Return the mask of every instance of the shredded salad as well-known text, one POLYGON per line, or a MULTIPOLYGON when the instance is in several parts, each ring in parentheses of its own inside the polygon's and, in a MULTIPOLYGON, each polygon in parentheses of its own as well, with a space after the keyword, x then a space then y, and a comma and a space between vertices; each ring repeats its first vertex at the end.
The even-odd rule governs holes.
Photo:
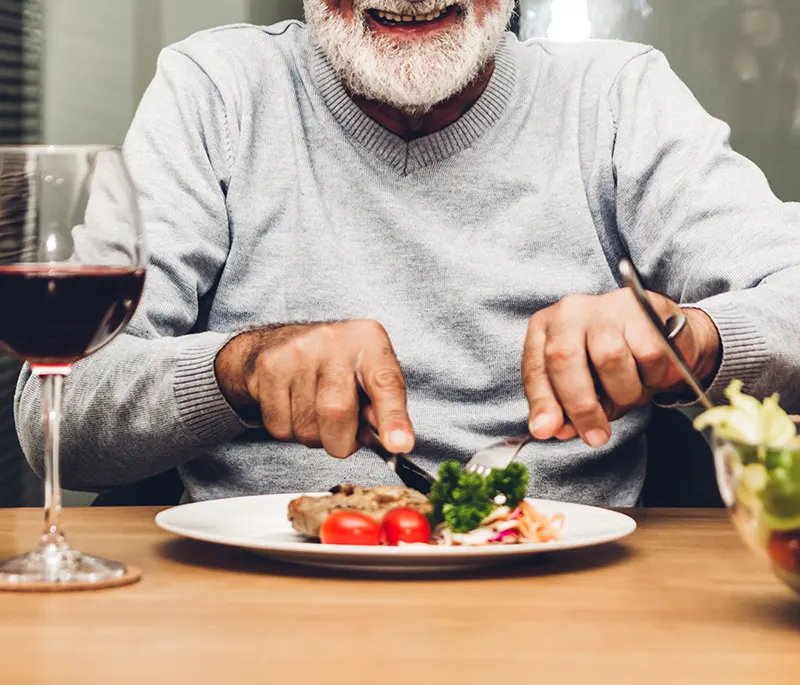
POLYGON ((555 541, 559 538, 564 519, 562 514, 547 516, 527 502, 523 501, 515 509, 505 506, 498 506, 477 528, 465 533, 457 533, 443 524, 439 526, 433 532, 433 544, 444 546, 480 546, 496 544, 543 543, 555 541))
POLYGON ((555 541, 559 538, 565 518, 560 514, 549 516, 539 511, 525 500, 529 473, 520 463, 513 463, 504 469, 493 470, 488 476, 465 472, 457 462, 448 462, 441 466, 430 496, 433 509, 430 518, 432 529, 432 544, 446 546, 480 546, 498 544, 543 543, 555 541))

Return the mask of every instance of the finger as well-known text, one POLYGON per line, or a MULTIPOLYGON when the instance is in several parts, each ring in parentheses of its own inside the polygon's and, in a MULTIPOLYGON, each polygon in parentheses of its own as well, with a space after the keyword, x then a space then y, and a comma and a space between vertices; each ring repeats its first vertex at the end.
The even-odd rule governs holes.
POLYGON ((296 441, 310 448, 318 448, 322 446, 320 440, 316 409, 317 373, 316 369, 308 367, 298 369, 290 387, 290 392, 292 428, 296 441))
POLYGON ((358 382, 367 394, 374 409, 379 437, 386 448, 396 453, 410 453, 414 446, 414 432, 407 410, 407 403, 405 383, 402 371, 391 347, 378 345, 365 348, 359 356, 356 369, 358 382))
POLYGON ((583 440, 592 447, 599 447, 607 443, 610 437, 610 426, 605 412, 599 400, 589 366, 586 347, 586 330, 578 318, 564 319, 548 327, 545 355, 550 381, 565 413, 583 440))
POLYGON ((252 396, 258 401, 263 424, 270 436, 279 441, 293 441, 295 438, 292 427, 289 376, 275 372, 276 366, 267 364, 262 362, 257 365, 252 375, 249 390, 252 396))
POLYGON ((637 366, 639 376, 644 390, 657 391, 668 387, 673 383, 671 369, 671 363, 664 348, 665 343, 661 340, 649 321, 638 318, 627 323, 624 332, 625 338, 637 366))
POLYGON ((359 447, 356 436, 358 428, 359 412, 357 385, 355 377, 351 369, 344 365, 332 365, 322 369, 317 380, 316 413, 320 441, 327 452, 334 457, 342 459, 347 458, 357 451, 359 447))
MULTIPOLYGON (((644 391, 635 358, 625 338, 623 327, 617 325, 607 324, 594 327, 587 332, 587 349, 590 360, 603 391, 611 404, 623 407, 634 406, 640 399, 644 391)), ((610 407, 606 407, 606 413, 609 414, 610 407)))
POLYGON ((577 437, 578 433, 574 426, 570 423, 567 423, 553 436, 558 440, 563 442, 571 440, 577 437))
POLYGON ((564 415, 548 377, 545 356, 546 335, 542 325, 534 317, 529 327, 523 354, 522 371, 524 392, 529 404, 529 431, 536 439, 545 440, 552 439, 564 425, 564 415))

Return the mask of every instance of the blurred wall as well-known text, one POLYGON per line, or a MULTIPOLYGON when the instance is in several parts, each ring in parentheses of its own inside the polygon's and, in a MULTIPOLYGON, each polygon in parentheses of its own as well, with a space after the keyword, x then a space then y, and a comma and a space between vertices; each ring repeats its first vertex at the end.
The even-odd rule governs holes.
POLYGON ((784 200, 800 201, 800 66, 800 0, 520 0, 520 33, 522 37, 544 36, 551 32, 581 36, 589 24, 592 37, 630 40, 653 45, 665 54, 674 69, 710 113, 732 125, 734 148, 757 163, 766 174, 776 194, 784 200))
POLYGON ((140 98, 154 74, 158 54, 163 47, 205 28, 234 23, 270 24, 288 18, 301 18, 303 0, 44 0, 43 117, 43 142, 68 144, 91 143, 121 143, 140 98))
POLYGON ((301 18, 303 13, 302 10, 302 0, 250 0, 251 22, 260 25, 269 25, 288 18, 301 18))

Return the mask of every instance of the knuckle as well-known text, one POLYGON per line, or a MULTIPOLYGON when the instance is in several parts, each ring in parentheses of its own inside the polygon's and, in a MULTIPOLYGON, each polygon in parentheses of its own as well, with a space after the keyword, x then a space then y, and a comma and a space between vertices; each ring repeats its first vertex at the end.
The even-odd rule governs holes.
POLYGON ((383 325, 379 321, 368 319, 355 321, 354 323, 362 334, 369 337, 374 337, 388 339, 388 335, 383 325))
POLYGON ((616 371, 622 367, 628 355, 628 348, 620 342, 615 342, 602 345, 593 356, 593 362, 596 368, 600 371, 616 371))
POLYGON ((392 409, 381 413, 381 419, 386 423, 397 423, 402 424, 407 423, 408 419, 405 411, 401 409, 392 409))
POLYGON ((653 366, 661 363, 666 358, 663 352, 658 346, 649 346, 637 351, 636 358, 638 362, 646 366, 653 366))
POLYGON ((286 442, 293 440, 294 436, 290 425, 283 423, 275 423, 265 419, 265 427, 268 433, 276 440, 286 442))
POLYGON ((266 380, 273 382, 283 377, 296 375, 297 370, 303 366, 305 355, 304 350, 296 340, 293 344, 279 349, 265 350, 260 353, 256 367, 258 375, 266 380))
POLYGON ((548 365, 559 367, 573 362, 579 356, 579 349, 577 345, 565 342, 550 342, 545 349, 545 355, 548 365))
POLYGON ((560 411, 560 405, 557 403, 552 395, 540 392, 538 393, 530 393, 526 396, 531 409, 551 411, 551 412, 560 411))
POLYGON ((547 336, 544 327, 537 324, 535 328, 531 328, 529 323, 529 329, 526 338, 523 355, 523 364, 532 364, 538 362, 540 351, 546 347, 547 343, 547 336))
POLYGON ((405 392, 405 382, 402 374, 398 370, 387 368, 374 371, 371 376, 371 383, 374 388, 380 391, 384 391, 405 392))
POLYGON ((355 411, 355 407, 353 404, 343 400, 325 400, 320 403, 318 407, 318 414, 323 421, 334 423, 342 423, 349 419, 355 411))
POLYGON ((596 399, 583 399, 573 403, 567 407, 567 411, 570 416, 577 421, 581 421, 593 418, 602 409, 599 403, 596 399))
POLYGON ((297 357, 301 359, 306 359, 310 356, 315 354, 321 349, 325 349, 335 342, 336 334, 335 330, 332 326, 326 325, 320 325, 310 329, 303 334, 296 337, 294 341, 293 349, 296 353, 297 357))
POLYGON ((319 440, 319 431, 316 416, 316 412, 309 407, 303 406, 293 408, 293 432, 298 442, 305 444, 314 442, 319 440))
POLYGON ((587 302, 588 296, 583 294, 571 294, 564 297, 559 303, 560 308, 566 311, 572 311, 583 308, 587 302))
POLYGON ((537 312, 529 319, 527 328, 528 336, 535 342, 539 336, 543 336, 545 323, 547 315, 548 309, 544 309, 537 312))
POLYGON ((276 369, 281 367, 280 365, 275 363, 276 355, 275 351, 271 350, 261 350, 258 354, 253 365, 253 371, 259 376, 266 378, 272 378, 275 374, 276 369))

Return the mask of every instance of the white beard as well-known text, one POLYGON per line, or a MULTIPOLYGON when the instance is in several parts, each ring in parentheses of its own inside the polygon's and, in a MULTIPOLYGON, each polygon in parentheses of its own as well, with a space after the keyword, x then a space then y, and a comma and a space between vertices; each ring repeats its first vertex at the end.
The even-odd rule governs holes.
POLYGON ((402 15, 421 15, 435 12, 452 4, 452 0, 425 0, 414 2, 407 0, 354 0, 354 18, 348 22, 337 12, 329 10, 322 0, 304 0, 305 15, 312 40, 322 49, 339 77, 352 94, 384 103, 411 115, 423 114, 459 93, 478 77, 494 54, 505 32, 514 8, 514 0, 499 0, 497 9, 484 15, 483 23, 479 25, 472 0, 458 0, 462 14, 455 26, 430 38, 399 40, 373 33, 368 26, 365 16, 366 9, 377 9, 402 15))

